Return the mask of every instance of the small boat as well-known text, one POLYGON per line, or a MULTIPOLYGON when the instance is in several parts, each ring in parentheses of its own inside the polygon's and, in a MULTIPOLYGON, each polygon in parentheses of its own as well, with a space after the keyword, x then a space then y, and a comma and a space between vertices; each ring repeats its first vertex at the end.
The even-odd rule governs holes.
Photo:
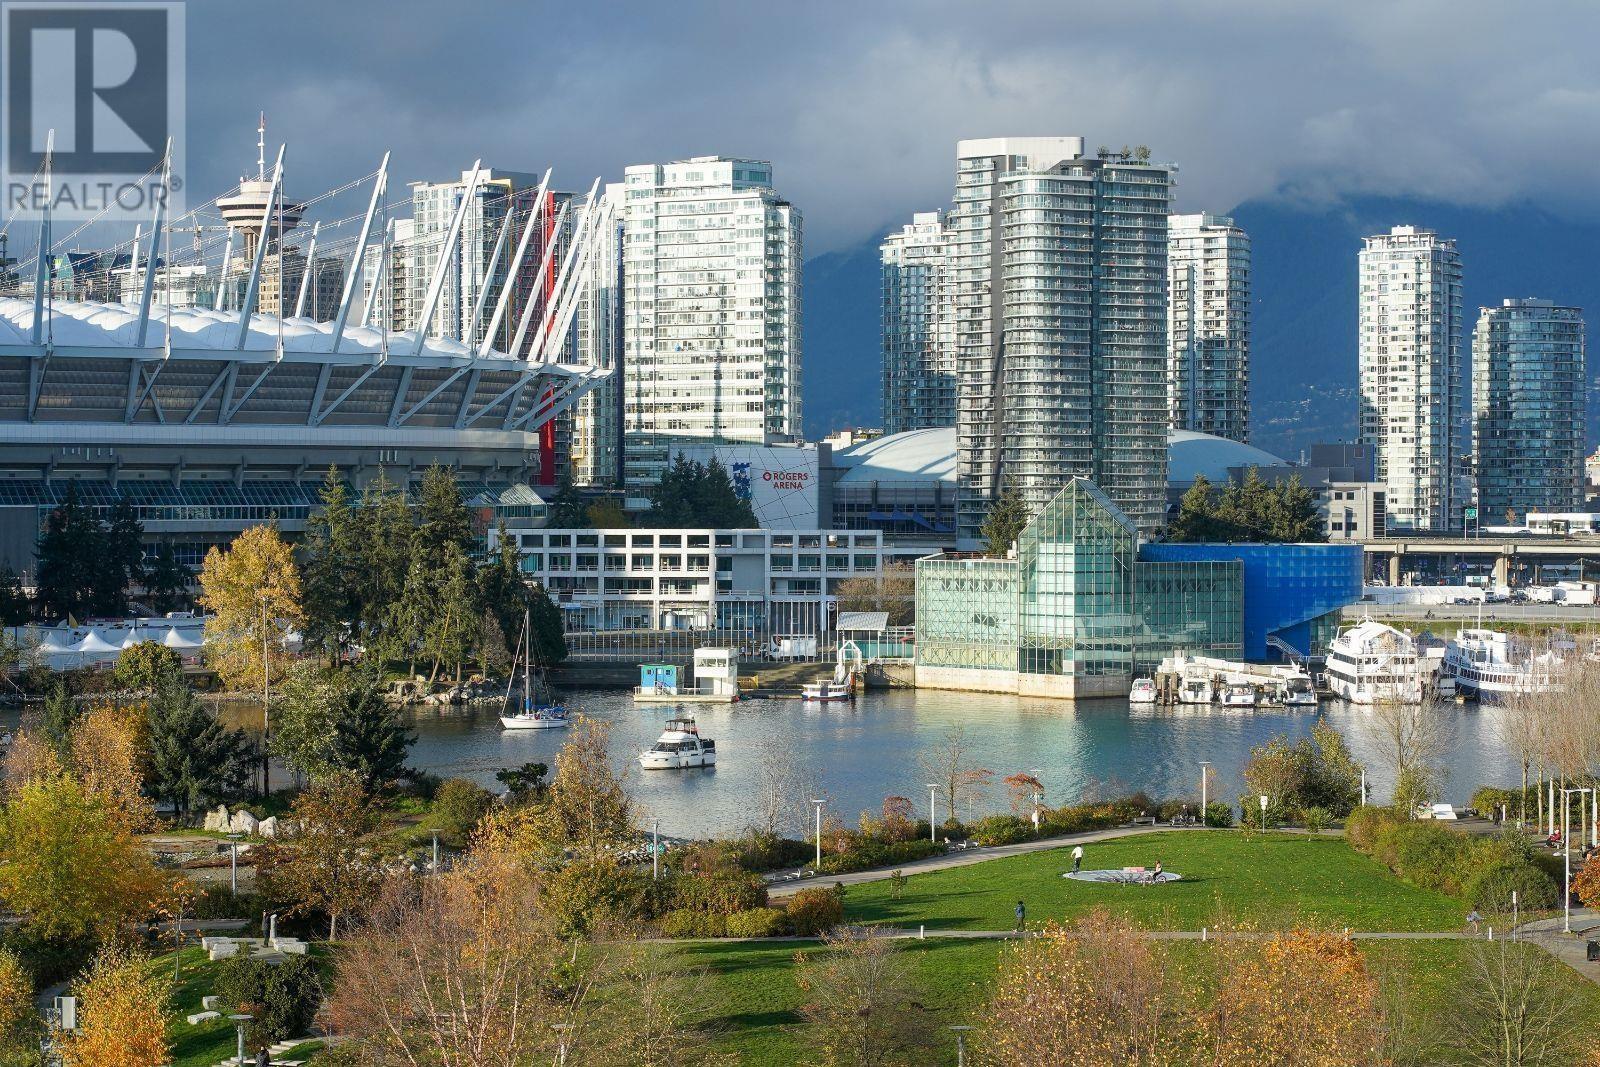
POLYGON ((1158 694, 1154 680, 1147 677, 1142 677, 1134 680, 1128 699, 1130 704, 1153 704, 1157 702, 1158 694))
POLYGON ((696 723, 691 715, 670 719, 654 746, 640 755, 639 762, 644 769, 675 769, 713 766, 716 761, 715 741, 701 737, 696 723))
POLYGON ((1178 702, 1184 704, 1210 705, 1214 698, 1214 692, 1210 681, 1205 677, 1184 678, 1179 689, 1178 702))
MULTIPOLYGON (((560 704, 537 702, 531 676, 531 644, 529 620, 526 612, 518 654, 523 666, 523 683, 520 709, 512 710, 510 692, 512 680, 508 677, 505 705, 499 717, 504 730, 558 729, 570 725, 569 711, 560 704)), ((515 661, 510 674, 514 677, 516 666, 515 661)))
POLYGON ((1279 699, 1286 706, 1316 706, 1318 702, 1313 680, 1309 674, 1298 672, 1285 678, 1280 686, 1279 699))
POLYGON ((804 684, 802 688, 802 699, 809 702, 823 702, 846 701, 853 699, 853 691, 848 683, 832 680, 804 684))
POLYGON ((1254 707, 1257 702, 1257 695, 1254 687, 1246 684, 1232 684, 1224 687, 1221 694, 1220 703, 1226 707, 1254 707))

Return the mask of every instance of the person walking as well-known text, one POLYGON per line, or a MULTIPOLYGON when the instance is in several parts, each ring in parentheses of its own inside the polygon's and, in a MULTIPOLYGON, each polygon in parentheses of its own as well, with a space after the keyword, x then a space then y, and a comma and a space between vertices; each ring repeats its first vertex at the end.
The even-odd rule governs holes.
POLYGON ((1079 873, 1083 857, 1083 849, 1081 845, 1074 846, 1072 854, 1073 864, 1072 873, 1079 873))
POLYGON ((1470 910, 1467 919, 1467 924, 1470 930, 1471 934, 1475 937, 1479 935, 1481 931, 1481 916, 1475 908, 1470 910))
POLYGON ((1016 904, 1015 911, 1016 931, 1020 933, 1024 930, 1025 920, 1025 906, 1023 900, 1018 900, 1016 904))

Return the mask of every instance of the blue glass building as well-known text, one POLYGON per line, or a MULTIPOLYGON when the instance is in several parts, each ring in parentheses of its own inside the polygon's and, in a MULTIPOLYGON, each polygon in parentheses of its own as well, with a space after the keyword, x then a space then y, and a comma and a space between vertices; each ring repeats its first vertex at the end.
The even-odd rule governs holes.
POLYGON ((1246 661, 1266 661, 1289 651, 1300 656, 1324 653, 1337 630, 1342 607, 1360 599, 1362 588, 1362 547, 1355 544, 1287 544, 1151 543, 1140 546, 1140 562, 1220 562, 1236 560, 1242 562, 1244 581, 1243 624, 1243 654, 1246 661))

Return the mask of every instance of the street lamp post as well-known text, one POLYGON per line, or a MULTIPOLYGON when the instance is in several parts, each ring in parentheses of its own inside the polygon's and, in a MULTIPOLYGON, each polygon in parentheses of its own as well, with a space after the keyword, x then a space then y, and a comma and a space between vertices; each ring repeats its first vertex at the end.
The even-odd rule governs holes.
POLYGON ((659 857, 660 853, 659 842, 659 818, 652 818, 652 880, 659 880, 659 857))
POLYGON ((1366 803, 1367 790, 1366 785, 1365 770, 1363 766, 1360 771, 1360 805, 1364 807, 1366 803))
POLYGON ((432 835, 431 870, 433 874, 439 873, 439 853, 438 830, 433 830, 432 835))
POLYGON ((928 787, 930 791, 930 841, 936 842, 936 821, 935 802, 937 785, 933 783, 928 783, 928 787))
POLYGON ((558 1045, 557 1052, 557 1067, 565 1067, 567 1055, 567 1032, 570 1028, 570 1024, 562 1023, 554 1023, 551 1028, 556 1032, 558 1045))
POLYGON ((1571 866, 1570 861, 1570 795, 1577 792, 1580 796, 1580 804, 1584 804, 1583 795, 1594 791, 1589 787, 1570 787, 1561 789, 1563 801, 1561 815, 1564 870, 1563 897, 1563 933, 1570 933, 1571 866))
POLYGON ((1202 827, 1206 825, 1206 817, 1208 805, 1208 786, 1209 770, 1211 766, 1210 761, 1200 761, 1199 765, 1201 769, 1201 785, 1202 791, 1200 817, 1200 823, 1202 827))
POLYGON ((237 1039, 237 1062, 240 1067, 245 1067, 246 1063, 245 1054, 245 1024, 253 1018, 249 1013, 230 1014, 228 1018, 236 1023, 237 1039))
POLYGON ((1033 792, 1033 821, 1035 832, 1039 829, 1040 818, 1041 782, 1042 769, 1034 768, 1029 771, 1034 783, 1033 792))
POLYGON ((820 874, 822 859, 822 842, 821 838, 822 828, 822 814, 825 801, 821 799, 811 799, 810 801, 815 807, 815 867, 820 874))
POLYGON ((955 1033, 957 1041, 957 1067, 965 1067, 966 1063, 965 1046, 965 1034, 974 1028, 969 1025, 952 1025, 948 1028, 955 1033))
POLYGON ((237 866, 238 850, 238 841, 233 839, 230 843, 230 880, 232 896, 236 898, 238 894, 238 870, 237 866))

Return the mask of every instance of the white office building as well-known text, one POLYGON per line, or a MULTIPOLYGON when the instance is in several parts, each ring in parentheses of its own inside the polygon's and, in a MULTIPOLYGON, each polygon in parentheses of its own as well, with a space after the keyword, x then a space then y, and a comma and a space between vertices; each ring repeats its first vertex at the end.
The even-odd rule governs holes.
POLYGON ((1146 534, 1162 526, 1165 512, 1167 432, 1166 341, 1167 225, 1175 167, 1150 162, 1148 150, 1086 155, 1082 137, 997 138, 958 142, 956 199, 948 220, 958 387, 958 536, 963 547, 976 545, 987 510, 1004 489, 1015 486, 1036 512, 1074 477, 1088 477, 1146 534))
POLYGON ((1206 214, 1174 215, 1168 219, 1168 428, 1190 430, 1247 443, 1249 432, 1249 334, 1251 249, 1249 236, 1228 217, 1206 214))
POLYGON ((888 434, 956 425, 956 381, 945 223, 941 212, 915 213, 912 223, 887 236, 880 247, 882 271, 882 357, 883 431, 888 434))
POLYGON ((774 190, 770 162, 709 156, 668 163, 630 166, 618 195, 623 231, 623 469, 628 484, 651 484, 679 443, 772 442, 798 435, 801 427, 800 334, 801 214, 774 190))
POLYGON ((1461 348, 1462 318, 1462 265, 1455 242, 1414 226, 1396 226, 1388 233, 1366 238, 1359 256, 1359 439, 1374 446, 1377 480, 1384 484, 1386 527, 1392 531, 1448 529, 1462 524, 1468 414, 1461 348))
POLYGON ((815 530, 801 531, 686 529, 548 529, 516 533, 526 575, 544 586, 561 609, 568 634, 622 630, 723 630, 769 637, 791 635, 823 636, 831 630, 837 585, 852 577, 881 577, 883 566, 881 534, 876 531, 815 530))

